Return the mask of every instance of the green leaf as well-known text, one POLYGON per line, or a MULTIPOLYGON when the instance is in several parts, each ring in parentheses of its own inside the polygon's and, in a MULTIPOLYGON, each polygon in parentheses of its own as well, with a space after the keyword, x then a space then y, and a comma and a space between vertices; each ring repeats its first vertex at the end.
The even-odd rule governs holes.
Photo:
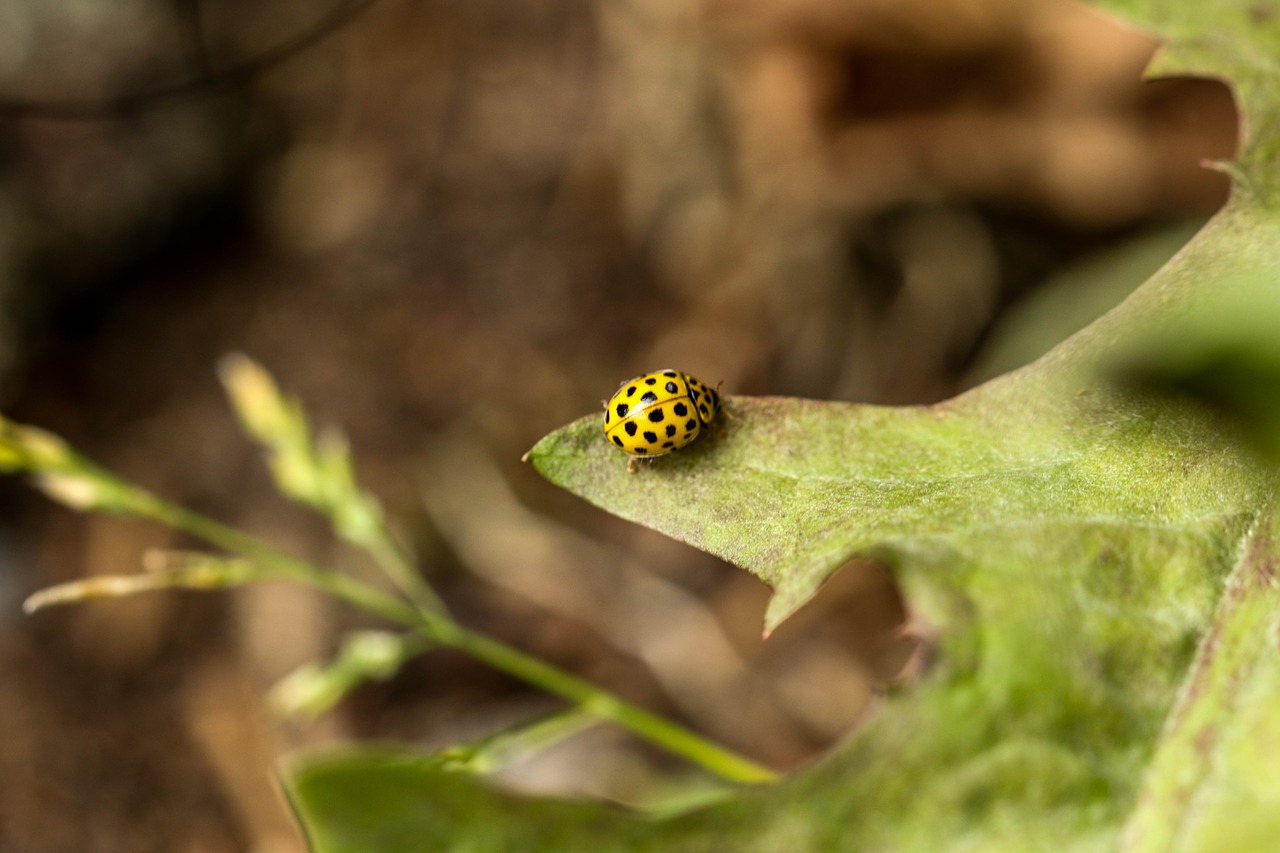
POLYGON ((584 842, 594 830, 625 821, 589 803, 534 801, 493 790, 465 772, 442 769, 440 758, 374 750, 359 750, 310 760, 287 773, 286 790, 299 815, 314 853, 368 853, 372 851, 504 851, 537 849, 570 851, 586 849, 584 842))
MULTIPOLYGON (((910 571, 985 551, 996 538, 1055 541, 1103 531, 1120 540, 1149 537, 1149 526, 1215 529, 1223 523, 1238 534, 1238 515, 1248 513, 1260 483, 1238 454, 1173 406, 1138 406, 1079 381, 1069 393, 1054 393, 1048 376, 1039 370, 937 406, 895 409, 779 398, 728 398, 720 430, 685 453, 663 458, 629 476, 620 455, 601 440, 598 419, 592 415, 542 440, 529 459, 549 479, 625 518, 644 523, 749 570, 776 589, 766 623, 771 629, 812 596, 833 571, 857 555, 871 554, 910 571), (1172 452, 1196 450, 1176 466, 1178 478, 1170 480, 1172 452), (1224 488, 1236 498, 1229 506, 1220 499, 1224 488), (1136 527, 1112 535, 1114 525, 1136 527)), ((946 586, 968 586, 970 578, 953 578, 946 586)))
POLYGON ((1280 316, 1280 295, 1273 279, 1246 282, 1232 294, 1220 299, 1210 310, 1179 318, 1154 334, 1140 337, 1117 358, 1112 370, 1117 379, 1141 391, 1154 392, 1195 403, 1212 414, 1234 439, 1245 441, 1272 463, 1280 462, 1280 337, 1276 333, 1276 318, 1280 316))
MULTIPOLYGON (((1171 40, 1156 64, 1161 73, 1204 73, 1231 80, 1246 120, 1232 201, 1178 255, 1121 305, 1033 364, 934 407, 892 408, 778 398, 728 397, 719 427, 689 447, 628 474, 625 457, 606 445, 595 413, 547 436, 527 456, 547 479, 612 512, 709 551, 759 576, 776 590, 764 622, 771 629, 811 598, 830 575, 854 557, 872 556, 895 570, 913 610, 936 629, 939 645, 935 667, 833 756, 781 784, 667 821, 647 821, 597 806, 517 798, 403 759, 365 755, 301 766, 295 777, 295 800, 320 850, 452 849, 457 850, 912 850, 1141 849, 1265 849, 1280 832, 1280 726, 1273 711, 1280 701, 1280 594, 1276 582, 1276 471, 1207 414, 1168 391, 1177 383, 1114 381, 1140 344, 1154 375, 1173 364, 1190 328, 1208 328, 1226 304, 1251 305, 1263 328, 1280 329, 1280 313, 1255 290, 1280 278, 1280 11, 1267 3, 1114 3, 1171 40), (376 821, 347 803, 364 789, 384 792, 376 821)), ((1226 399, 1253 399, 1246 379, 1226 399)))

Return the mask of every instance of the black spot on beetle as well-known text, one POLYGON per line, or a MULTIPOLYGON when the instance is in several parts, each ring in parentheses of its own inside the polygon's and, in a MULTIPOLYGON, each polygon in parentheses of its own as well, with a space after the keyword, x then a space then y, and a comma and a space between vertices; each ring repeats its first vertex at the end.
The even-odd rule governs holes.
POLYGON ((662 372, 664 376, 672 378, 676 377, 678 374, 677 372, 672 370, 662 372))
POLYGON ((669 393, 674 394, 678 392, 678 385, 674 382, 668 381, 665 385, 665 390, 669 393))
POLYGON ((619 447, 623 447, 623 443, 619 436, 615 435, 611 437, 613 442, 619 447))
POLYGON ((657 398, 656 394, 650 391, 641 396, 641 403, 651 403, 656 402, 657 398))
POLYGON ((688 431, 692 431, 696 428, 697 424, 696 420, 690 418, 685 425, 685 429, 688 431))
POLYGON ((633 421, 629 421, 624 424, 624 429, 629 436, 635 436, 638 429, 637 424, 633 421))
POLYGON ((677 402, 673 407, 674 414, 678 417, 686 417, 688 414, 688 406, 683 402, 677 402))
POLYGON ((643 455, 648 453, 648 447, 641 446, 634 449, 633 453, 637 455, 643 455))
POLYGON ((650 431, 646 431, 642 434, 644 439, 648 442, 652 444, 656 444, 658 440, 658 436, 654 432, 650 431))
POLYGON ((663 421, 665 417, 664 410, 660 407, 656 407, 648 412, 648 420, 654 423, 658 423, 663 421))
POLYGON ((698 409, 705 419, 708 414, 708 407, 704 404, 699 404, 698 409))
POLYGON ((667 437, 673 437, 677 430, 676 426, 672 424, 668 424, 665 428, 665 432, 667 437))
POLYGON ((666 449, 670 449, 674 448, 674 442, 668 441, 661 444, 662 448, 666 449))
POLYGON ((627 387, 626 396, 629 397, 633 396, 637 389, 636 386, 627 387))
POLYGON ((651 376, 644 379, 644 383, 651 386, 656 384, 657 380, 656 377, 651 376))
POLYGON ((619 403, 616 407, 617 416, 621 418, 625 417, 630 408, 628 404, 624 403, 619 403))

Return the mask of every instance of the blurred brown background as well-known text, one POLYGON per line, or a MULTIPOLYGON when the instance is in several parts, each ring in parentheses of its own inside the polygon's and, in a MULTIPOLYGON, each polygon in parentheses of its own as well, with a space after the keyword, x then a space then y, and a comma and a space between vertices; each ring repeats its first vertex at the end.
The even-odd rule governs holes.
MULTIPOLYGON (((1199 162, 1232 154, 1236 119, 1227 89, 1209 81, 1139 82, 1154 42, 1084 7, 1068 3, 726 0, 262 2, 11 0, 0 7, 0 410, 59 432, 99 461, 157 491, 318 560, 367 573, 361 557, 335 545, 322 522, 275 496, 252 448, 238 436, 213 376, 219 355, 239 349, 262 361, 324 421, 348 431, 361 472, 459 616, 784 770, 816 758, 864 715, 910 651, 895 631, 904 616, 887 580, 868 567, 847 572, 812 606, 763 645, 758 636, 767 590, 743 572, 601 513, 544 483, 517 460, 542 434, 597 408, 623 378, 675 366, 732 392, 895 403, 933 402, 1043 349, 1131 288, 1226 198, 1226 180, 1199 162)), ((311 727, 272 720, 261 694, 294 666, 332 653, 343 629, 377 624, 304 591, 275 586, 222 594, 162 594, 22 617, 19 602, 35 587, 98 572, 134 572, 146 548, 186 544, 149 525, 72 515, 9 481, 0 492, 0 851, 293 851, 301 848, 272 786, 274 761, 293 748, 361 736, 438 747, 557 707, 550 699, 452 654, 429 654, 311 727)), ((601 727, 514 771, 508 781, 533 789, 637 798, 670 763, 601 727)))

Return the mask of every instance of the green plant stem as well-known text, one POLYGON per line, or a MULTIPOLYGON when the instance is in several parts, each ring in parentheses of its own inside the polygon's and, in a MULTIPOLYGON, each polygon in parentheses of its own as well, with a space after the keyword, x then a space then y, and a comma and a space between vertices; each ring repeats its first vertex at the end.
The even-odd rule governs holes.
POLYGON ((600 718, 577 705, 535 720, 523 722, 477 740, 447 748, 440 754, 452 766, 478 773, 490 772, 504 768, 528 754, 546 749, 599 724, 600 718))
POLYGON ((371 553, 375 560, 400 591, 424 613, 444 615, 448 612, 444 603, 416 569, 399 546, 380 528, 377 535, 370 538, 364 543, 364 547, 371 553))
POLYGON ((322 590, 391 621, 415 628, 437 643, 457 649, 501 671, 565 699, 728 780, 743 783, 762 783, 776 780, 777 774, 764 766, 713 743, 691 731, 625 701, 611 693, 538 658, 458 624, 450 616, 412 605, 347 576, 329 571, 283 553, 253 537, 194 512, 153 498, 146 514, 159 521, 260 563, 267 570, 322 590))
POLYGON ((731 781, 753 783, 774 781, 778 775, 761 765, 711 742, 687 729, 629 703, 585 680, 577 677, 542 660, 477 632, 471 631, 446 617, 427 617, 423 630, 435 640, 465 652, 493 667, 569 700, 600 717, 611 721, 731 781))

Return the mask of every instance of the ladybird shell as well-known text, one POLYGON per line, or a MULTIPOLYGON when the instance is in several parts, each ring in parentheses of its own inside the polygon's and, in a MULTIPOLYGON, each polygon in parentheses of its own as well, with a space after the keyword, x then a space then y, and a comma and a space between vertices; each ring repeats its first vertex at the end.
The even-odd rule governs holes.
POLYGON ((697 415, 703 426, 709 425, 715 418, 719 411, 719 396, 716 390, 708 387, 692 376, 684 374, 697 415))
POLYGON ((663 370, 642 375, 622 384, 606 405, 603 426, 606 437, 614 446, 633 456, 642 458, 659 456, 681 448, 692 442, 715 417, 719 409, 718 394, 693 377, 674 370, 663 370))

